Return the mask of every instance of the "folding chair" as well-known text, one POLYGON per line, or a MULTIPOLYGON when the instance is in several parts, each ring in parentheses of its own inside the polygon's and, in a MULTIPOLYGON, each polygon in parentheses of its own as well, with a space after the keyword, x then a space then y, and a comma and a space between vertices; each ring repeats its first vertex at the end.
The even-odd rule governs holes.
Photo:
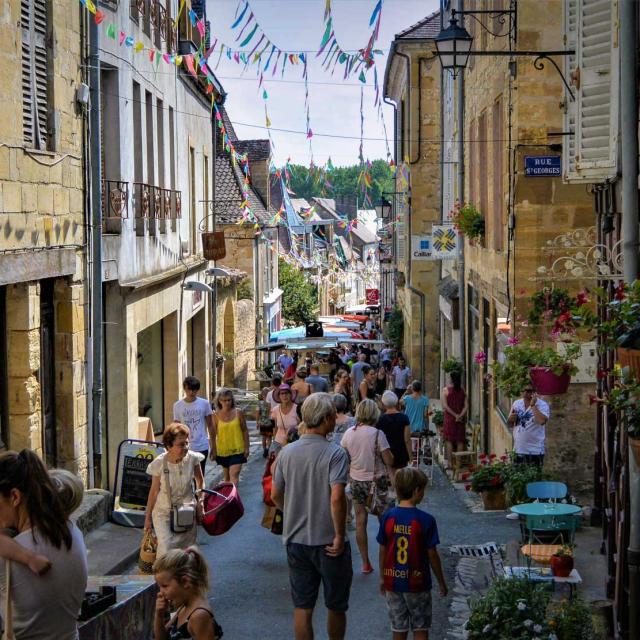
MULTIPOLYGON (((488 542, 481 545, 455 545, 448 547, 451 554, 467 558, 488 559, 491 567, 490 575, 491 579, 495 579, 498 575, 502 575, 504 571, 502 555, 500 548, 496 542, 488 542)), ((465 579, 457 569, 456 576, 463 586, 470 589, 473 585, 465 583, 465 579)), ((488 586, 489 580, 485 579, 485 586, 488 586)))
POLYGON ((558 551, 562 544, 573 543, 577 522, 575 516, 566 515, 560 516, 540 515, 542 516, 526 516, 524 523, 525 530, 528 534, 525 542, 521 547, 520 552, 527 560, 528 568, 532 560, 540 564, 546 565, 550 564, 551 556, 558 551))
POLYGON ((565 498, 567 494, 567 486, 565 483, 552 481, 539 481, 528 483, 526 487, 527 497, 538 500, 548 500, 554 502, 559 499, 565 498))

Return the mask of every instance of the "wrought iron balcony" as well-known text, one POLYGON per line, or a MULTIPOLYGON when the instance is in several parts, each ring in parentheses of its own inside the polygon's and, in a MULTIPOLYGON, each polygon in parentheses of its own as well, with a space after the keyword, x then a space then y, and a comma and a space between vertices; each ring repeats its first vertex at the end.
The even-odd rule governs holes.
POLYGON ((156 186, 138 182, 133 182, 133 204, 136 219, 154 219, 158 220, 177 219, 181 217, 181 192, 156 186))
POLYGON ((119 233, 122 220, 128 218, 129 208, 129 183, 125 181, 113 180, 108 180, 104 179, 102 182, 102 211, 103 233, 119 233))

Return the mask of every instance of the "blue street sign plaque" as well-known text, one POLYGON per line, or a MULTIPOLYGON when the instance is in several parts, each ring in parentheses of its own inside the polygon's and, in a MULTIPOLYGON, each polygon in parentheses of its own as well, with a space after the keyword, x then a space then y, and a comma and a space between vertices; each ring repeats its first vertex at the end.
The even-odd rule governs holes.
POLYGON ((548 177, 561 176, 561 156, 525 156, 525 176, 534 177, 548 177))

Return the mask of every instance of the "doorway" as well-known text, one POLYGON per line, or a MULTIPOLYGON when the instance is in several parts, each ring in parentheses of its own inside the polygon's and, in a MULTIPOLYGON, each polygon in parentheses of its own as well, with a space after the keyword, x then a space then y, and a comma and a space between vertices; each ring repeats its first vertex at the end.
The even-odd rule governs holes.
POLYGON ((162 322, 158 322, 137 333, 138 390, 138 416, 150 418, 154 432, 161 430, 164 423, 164 401, 163 366, 163 339, 162 322))
POLYGON ((57 446, 55 400, 55 326, 54 303, 54 280, 48 279, 40 281, 40 378, 42 417, 42 441, 45 461, 51 469, 57 465, 57 446))

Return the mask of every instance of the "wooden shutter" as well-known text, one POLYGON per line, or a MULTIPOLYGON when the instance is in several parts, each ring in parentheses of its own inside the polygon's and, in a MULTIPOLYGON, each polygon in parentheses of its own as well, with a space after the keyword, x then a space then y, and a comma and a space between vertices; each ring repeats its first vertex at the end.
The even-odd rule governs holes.
POLYGON ((25 143, 38 149, 46 149, 49 136, 48 125, 49 107, 49 57, 47 43, 49 31, 49 21, 47 0, 21 0, 22 55, 23 131, 25 143))
MULTIPOLYGON (((563 176, 566 181, 571 181, 577 178, 576 169, 576 134, 577 104, 565 89, 564 103, 565 103, 563 131, 568 133, 563 138, 563 176)), ((572 50, 577 50, 578 26, 577 16, 578 6, 578 0, 564 0, 564 31, 565 49, 572 50)), ((564 56, 564 73, 565 77, 572 87, 573 94, 577 92, 578 75, 577 70, 577 55, 564 56)))
POLYGON ((493 200, 492 204, 493 212, 493 227, 492 231, 493 237, 493 249, 497 251, 503 251, 504 219, 503 213, 504 209, 504 195, 503 191, 504 171, 504 157, 505 149, 504 140, 503 105, 502 96, 499 96, 494 103, 492 116, 493 158, 492 164, 493 172, 493 200))

